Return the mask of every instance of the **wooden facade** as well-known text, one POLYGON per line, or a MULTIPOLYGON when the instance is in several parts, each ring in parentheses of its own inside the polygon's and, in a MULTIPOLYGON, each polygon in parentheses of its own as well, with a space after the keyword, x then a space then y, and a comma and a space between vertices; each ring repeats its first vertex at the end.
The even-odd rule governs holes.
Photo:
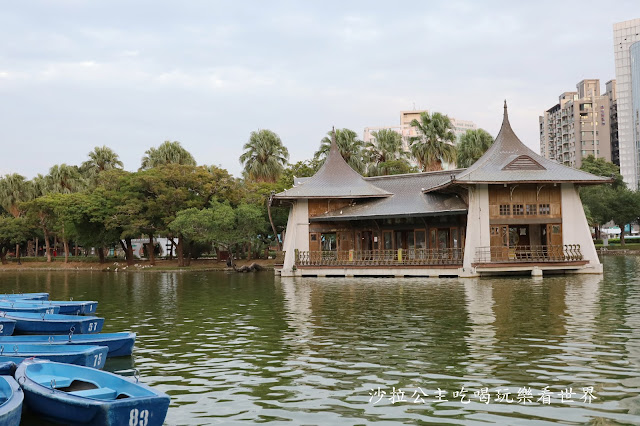
POLYGON ((441 249, 460 249, 464 247, 466 224, 466 214, 449 215, 358 220, 332 221, 313 221, 314 217, 349 205, 349 200, 332 200, 322 199, 309 201, 309 251, 313 252, 322 251, 336 251, 345 252, 351 250, 360 251, 385 250, 441 249))
POLYGON ((493 257, 505 258, 518 256, 519 247, 562 246, 562 214, 561 191, 559 186, 538 184, 520 184, 516 185, 490 185, 489 190, 489 204, 490 238, 493 257))

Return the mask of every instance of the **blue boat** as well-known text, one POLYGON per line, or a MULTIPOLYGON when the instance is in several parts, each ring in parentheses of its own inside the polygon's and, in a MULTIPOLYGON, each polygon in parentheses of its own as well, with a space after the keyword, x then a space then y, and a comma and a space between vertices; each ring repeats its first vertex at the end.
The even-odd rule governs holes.
POLYGON ((16 321, 6 318, 0 316, 0 336, 10 336, 13 334, 15 327, 16 321))
POLYGON ((85 366, 99 369, 103 368, 107 357, 108 348, 104 346, 86 345, 72 345, 26 344, 16 344, 11 346, 0 345, 0 362, 5 362, 10 361, 16 363, 21 363, 24 359, 34 357, 54 361, 85 366))
POLYGON ((76 334, 70 336, 60 335, 31 335, 9 336, 0 336, 0 345, 7 347, 16 344, 55 344, 78 345, 92 345, 107 346, 108 350, 107 357, 131 356, 136 338, 136 333, 126 332, 116 332, 118 333, 76 334))
POLYGON ((2 316, 16 321, 15 328, 16 334, 61 334, 76 333, 80 334, 99 333, 102 329, 104 318, 89 316, 83 316, 52 314, 24 313, 12 312, 3 312, 2 316))
POLYGON ((76 315, 81 314, 93 314, 96 312, 98 303, 97 301, 68 301, 46 300, 41 301, 31 300, 27 301, 29 302, 42 305, 43 306, 58 306, 60 314, 76 315))
POLYGON ((62 423, 101 425, 127 425, 148 426, 163 425, 170 401, 169 396, 144 385, 132 382, 115 374, 89 368, 34 359, 21 362, 15 374, 16 379, 24 391, 26 404, 31 410, 62 423))
POLYGON ((41 304, 35 303, 26 303, 22 301, 10 301, 0 301, 0 311, 15 312, 26 312, 39 313, 56 314, 60 312, 60 307, 58 306, 41 304))
POLYGON ((0 299, 20 299, 41 300, 48 300, 49 296, 49 293, 43 293, 15 293, 0 294, 0 299))
POLYGON ((24 398, 24 393, 13 377, 6 375, 0 375, 0 425, 5 426, 17 426, 20 424, 22 411, 22 406, 24 398))

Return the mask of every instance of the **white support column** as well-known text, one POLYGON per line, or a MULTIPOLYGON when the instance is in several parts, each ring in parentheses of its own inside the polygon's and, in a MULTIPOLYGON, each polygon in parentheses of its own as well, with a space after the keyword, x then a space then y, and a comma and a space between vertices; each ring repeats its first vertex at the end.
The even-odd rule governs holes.
POLYGON ((469 205, 467 217, 466 235, 463 265, 463 276, 469 277, 478 275, 472 265, 475 260, 477 247, 490 247, 489 204, 488 185, 483 184, 473 186, 469 188, 469 205))
POLYGON ((563 239, 563 244, 579 244, 581 249, 582 254, 585 260, 589 261, 589 268, 575 272, 594 273, 602 273, 602 266, 600 262, 592 239, 590 230, 577 189, 573 183, 561 184, 562 233, 563 239))
POLYGON ((295 201, 289 213, 283 249, 286 253, 281 274, 281 276, 291 276, 296 275, 293 271, 293 267, 295 263, 295 250, 309 251, 309 230, 308 207, 308 201, 303 199, 295 201))

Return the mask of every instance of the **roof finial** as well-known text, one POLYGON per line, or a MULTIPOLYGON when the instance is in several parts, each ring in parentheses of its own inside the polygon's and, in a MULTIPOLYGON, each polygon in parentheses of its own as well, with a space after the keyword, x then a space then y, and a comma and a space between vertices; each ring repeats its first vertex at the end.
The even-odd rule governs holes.
POLYGON ((332 134, 331 139, 332 137, 331 142, 332 144, 336 144, 336 135, 335 128, 336 127, 332 126, 332 134))
POLYGON ((507 103, 506 98, 504 101, 504 110, 503 121, 508 121, 507 103))

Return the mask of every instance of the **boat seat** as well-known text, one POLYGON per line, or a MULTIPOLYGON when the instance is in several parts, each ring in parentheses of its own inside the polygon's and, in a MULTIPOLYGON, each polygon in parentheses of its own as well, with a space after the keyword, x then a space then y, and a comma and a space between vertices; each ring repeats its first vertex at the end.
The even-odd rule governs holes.
POLYGON ((72 379, 68 377, 59 376, 51 375, 39 375, 35 381, 41 385, 45 386, 50 388, 52 380, 55 380, 55 388, 67 387, 71 385, 72 379))
POLYGON ((117 393, 115 390, 105 387, 101 388, 91 389, 86 390, 72 391, 68 394, 84 397, 99 399, 111 400, 116 399, 117 393))

